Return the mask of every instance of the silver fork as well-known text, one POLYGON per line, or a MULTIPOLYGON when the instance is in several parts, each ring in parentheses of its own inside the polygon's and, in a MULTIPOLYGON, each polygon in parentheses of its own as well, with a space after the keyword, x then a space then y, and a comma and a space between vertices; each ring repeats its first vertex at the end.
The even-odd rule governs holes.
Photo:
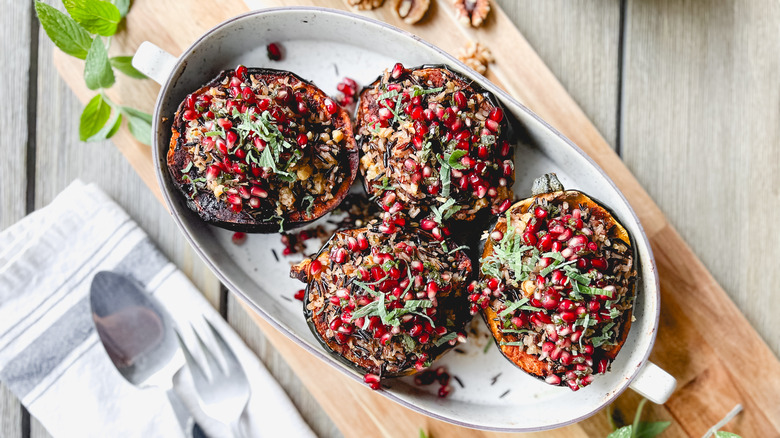
POLYGON ((243 369, 233 352, 223 338, 210 322, 206 321, 221 351, 221 355, 227 365, 223 367, 195 329, 192 327, 206 362, 205 370, 193 356, 177 330, 177 335, 192 376, 199 404, 204 413, 213 419, 228 425, 236 438, 240 438, 245 436, 241 429, 241 416, 248 402, 250 394, 249 382, 243 369))

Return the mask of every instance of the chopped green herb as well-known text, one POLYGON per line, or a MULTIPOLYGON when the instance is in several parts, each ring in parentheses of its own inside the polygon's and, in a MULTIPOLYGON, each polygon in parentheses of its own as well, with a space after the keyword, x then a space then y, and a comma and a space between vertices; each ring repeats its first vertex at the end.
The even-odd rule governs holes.
POLYGON ((182 170, 180 171, 185 174, 189 172, 193 166, 193 162, 191 161, 189 161, 187 166, 182 170))
POLYGON ((455 332, 450 332, 441 337, 437 340, 436 339, 435 344, 437 347, 442 345, 452 340, 457 338, 457 333, 455 332))

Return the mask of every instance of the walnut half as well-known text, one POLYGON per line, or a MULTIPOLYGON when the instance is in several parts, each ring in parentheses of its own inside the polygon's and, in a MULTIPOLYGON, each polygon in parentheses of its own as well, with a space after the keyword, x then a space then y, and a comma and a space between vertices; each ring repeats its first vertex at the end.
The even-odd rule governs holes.
POLYGON ((348 6, 353 7, 359 10, 370 10, 375 9, 381 6, 384 2, 384 0, 343 0, 348 6))
POLYGON ((476 43, 469 41, 465 47, 461 49, 460 53, 458 55, 458 59, 463 62, 469 67, 481 74, 486 74, 488 64, 494 61, 494 57, 488 48, 477 42, 476 43))
POLYGON ((409 24, 414 24, 420 21, 430 7, 430 0, 394 0, 394 9, 405 22, 409 24))
POLYGON ((490 4, 489 0, 453 0, 455 7, 457 18, 463 23, 475 27, 479 27, 483 22, 487 16, 490 10, 490 4))

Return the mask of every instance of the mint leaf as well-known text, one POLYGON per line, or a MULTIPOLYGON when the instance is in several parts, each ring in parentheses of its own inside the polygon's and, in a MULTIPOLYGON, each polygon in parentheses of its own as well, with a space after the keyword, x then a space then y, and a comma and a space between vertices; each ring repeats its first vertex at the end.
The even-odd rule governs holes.
POLYGON ((120 15, 123 19, 126 16, 129 10, 130 6, 130 0, 112 0, 114 1, 112 3, 116 6, 120 13, 120 15))
POLYGON ((131 133, 138 140, 147 145, 151 145, 152 135, 152 128, 151 124, 152 120, 152 116, 148 114, 129 107, 121 107, 121 111, 128 119, 128 126, 131 133))
POLYGON ((68 16, 55 8, 40 1, 35 1, 35 9, 42 26, 47 35, 57 47, 65 53, 80 59, 85 59, 92 43, 92 39, 88 32, 84 30, 81 26, 68 16))
POLYGON ((111 109, 108 103, 103 99, 102 95, 98 94, 90 100, 81 115, 80 119, 79 132, 80 140, 85 141, 96 134, 106 125, 111 113, 111 109))
POLYGON ((446 334, 440 338, 434 343, 437 347, 449 342, 450 341, 457 338, 457 333, 455 332, 451 332, 446 334))
POLYGON ((660 422, 640 422, 637 427, 635 434, 635 438, 653 438, 661 434, 671 423, 668 421, 662 421, 660 422))
POLYGON ((614 431, 607 436, 607 438, 630 438, 631 436, 632 431, 632 427, 630 424, 629 426, 625 426, 621 428, 614 431))
POLYGON ((120 129, 122 121, 122 114, 118 111, 113 111, 112 115, 106 124, 94 135, 86 140, 88 142, 92 142, 101 141, 112 137, 120 129))
POLYGON ((63 0, 64 6, 73 19, 84 27, 88 31, 92 33, 104 36, 111 36, 116 33, 118 24, 121 19, 121 15, 119 9, 109 2, 98 0, 63 0))
POLYGON ((453 169, 465 169, 466 167, 460 163, 460 159, 467 154, 466 150, 459 149, 454 151, 448 156, 445 153, 445 159, 447 159, 449 166, 453 169))
POLYGON ((130 77, 138 79, 145 79, 148 77, 136 69, 131 65, 132 56, 118 56, 110 58, 110 62, 111 66, 117 69, 124 74, 130 77))
POLYGON ((92 90, 103 88, 108 88, 115 83, 115 78, 110 64, 105 46, 100 38, 95 38, 92 43, 86 58, 84 72, 84 77, 87 87, 92 90))
POLYGON ((730 432, 722 431, 717 431, 714 435, 718 438, 740 438, 742 437, 738 435, 730 432))
POLYGON ((152 115, 138 110, 134 108, 130 107, 125 107, 121 107, 121 111, 129 117, 139 118, 145 121, 151 125, 152 123, 152 115))

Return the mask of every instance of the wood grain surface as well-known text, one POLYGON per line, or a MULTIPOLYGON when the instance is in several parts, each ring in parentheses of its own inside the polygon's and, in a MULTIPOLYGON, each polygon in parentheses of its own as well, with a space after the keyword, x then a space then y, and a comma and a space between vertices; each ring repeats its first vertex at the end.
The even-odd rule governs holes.
MULTIPOLYGON (((680 269, 693 255, 660 213, 664 211, 776 353, 780 350, 780 328, 772 321, 778 300, 768 274, 780 255, 776 239, 764 235, 780 210, 778 106, 778 3, 772 0, 737 3, 709 1, 502 1, 507 15, 493 17, 493 28, 515 24, 560 81, 551 84, 520 71, 519 79, 535 87, 535 92, 514 94, 526 102, 544 99, 563 103, 545 116, 581 145, 600 144, 591 154, 608 165, 617 159, 605 146, 616 148, 640 184, 620 185, 636 208, 635 194, 646 188, 662 208, 652 204, 639 215, 657 226, 651 229, 656 257, 673 267, 662 271, 664 295, 661 331, 653 359, 663 366, 678 365, 681 390, 664 406, 648 406, 647 418, 676 420, 664 436, 698 436, 740 401, 747 409, 726 428, 750 436, 778 436, 777 372, 746 379, 733 356, 734 350, 749 351, 752 362, 777 361, 728 300, 707 301, 719 287, 700 264, 680 269), (709 333, 698 328, 711 325, 715 314, 723 328, 709 333), (577 130, 589 117, 596 126, 577 130), (566 88, 574 99, 560 100, 566 88), (749 341, 723 341, 714 335, 749 341)), ((44 34, 31 41, 31 4, 6 1, 2 19, 4 39, 12 49, 1 52, 3 72, 27 82, 34 67, 31 86, 37 86, 30 133, 39 146, 31 181, 27 182, 27 129, 1 141, 6 154, 0 166, 0 230, 24 215, 26 194, 32 189, 34 205, 40 208, 74 178, 97 182, 147 230, 163 251, 195 281, 278 378, 315 431, 322 436, 336 436, 340 432, 306 389, 308 373, 297 378, 294 371, 321 364, 296 353, 296 346, 269 328, 264 334, 235 300, 221 298, 214 277, 196 260, 164 210, 143 186, 157 187, 148 165, 148 149, 123 136, 115 141, 127 161, 110 144, 79 144, 75 122, 82 106, 54 71, 50 45, 44 34), (135 177, 127 160, 142 177, 135 177)), ((392 404, 337 374, 352 401, 382 408, 404 427, 390 430, 386 421, 368 416, 365 424, 334 417, 347 435, 416 436, 419 426, 438 436, 493 436, 432 421, 392 404)), ((194 15, 195 26, 181 31, 160 25, 149 39, 169 50, 180 50, 205 28, 241 10, 234 2, 217 2, 216 16, 194 15)), ((0 387, 0 437, 48 436, 35 420, 26 420, 17 401, 0 387)), ((136 19, 144 7, 153 20, 171 5, 138 1, 131 14, 123 50, 127 53, 140 42, 136 19)), ((469 38, 488 38, 501 64, 507 49, 513 58, 531 48, 499 33, 476 31, 469 38)), ((118 100, 148 107, 158 88, 149 82, 129 89, 122 78, 118 100)), ((568 436, 604 436, 608 426, 603 415, 560 431, 568 436)), ((618 415, 630 422, 639 397, 629 391, 617 403, 618 415)), ((29 126, 26 114, 12 108, 0 108, 4 121, 23 127, 29 126)), ((308 383, 317 399, 325 400, 341 387, 308 383)), ((75 83, 80 77, 79 63, 56 64, 75 83)), ((518 73, 503 65, 494 66, 493 80, 518 73)), ((540 59, 533 53, 519 60, 536 65, 540 59)), ((192 1, 176 5, 189 10, 201 2, 192 1)), ((26 90, 19 97, 26 102, 26 90)))

